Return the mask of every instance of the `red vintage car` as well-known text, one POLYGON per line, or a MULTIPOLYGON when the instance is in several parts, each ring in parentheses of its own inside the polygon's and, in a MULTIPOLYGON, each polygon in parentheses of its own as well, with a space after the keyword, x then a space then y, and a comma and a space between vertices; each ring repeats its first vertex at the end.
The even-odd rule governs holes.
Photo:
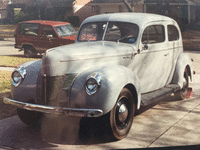
POLYGON ((15 48, 17 48, 21 50, 24 50, 24 55, 27 57, 33 57, 37 56, 37 53, 44 53, 47 49, 63 45, 74 43, 76 36, 77 32, 76 31, 70 23, 66 22, 51 21, 37 20, 34 20, 30 21, 25 21, 18 24, 15 33, 15 48))

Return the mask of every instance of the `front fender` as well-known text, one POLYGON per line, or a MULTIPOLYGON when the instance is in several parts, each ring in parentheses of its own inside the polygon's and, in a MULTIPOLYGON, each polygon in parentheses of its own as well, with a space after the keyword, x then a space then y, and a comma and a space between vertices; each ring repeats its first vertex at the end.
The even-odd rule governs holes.
POLYGON ((109 112, 114 106, 122 89, 127 85, 133 85, 136 90, 137 98, 137 107, 139 110, 140 104, 141 95, 140 90, 140 83, 138 77, 129 69, 125 67, 121 66, 106 66, 108 67, 103 67, 99 69, 95 69, 87 71, 85 71, 77 76, 77 77, 73 83, 71 91, 70 102, 72 108, 78 108, 95 109, 99 109, 103 110, 103 114, 105 114, 109 112), (101 85, 99 89, 96 93, 92 95, 88 95, 85 90, 85 85, 88 75, 89 75, 95 72, 98 73, 102 78, 101 85))
POLYGON ((38 79, 41 74, 42 62, 41 60, 38 60, 34 61, 30 61, 23 64, 20 66, 23 66, 26 70, 25 78, 24 79, 20 85, 16 87, 13 85, 11 85, 11 91, 13 99, 24 102, 28 102, 28 101, 36 99, 37 95, 37 91, 38 79))
POLYGON ((180 87, 181 89, 183 86, 183 77, 185 69, 186 68, 190 77, 190 78, 192 82, 193 76, 193 71, 191 58, 187 55, 189 54, 183 53, 181 53, 178 58, 177 61, 174 73, 172 80, 171 84, 172 83, 173 84, 178 84, 180 87))

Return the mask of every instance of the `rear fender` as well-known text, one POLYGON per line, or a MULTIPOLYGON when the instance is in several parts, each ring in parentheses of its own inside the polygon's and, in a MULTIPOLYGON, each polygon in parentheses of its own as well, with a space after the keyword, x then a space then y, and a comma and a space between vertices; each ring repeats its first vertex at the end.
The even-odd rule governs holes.
POLYGON ((177 60, 176 67, 174 73, 173 78, 171 83, 174 84, 178 84, 180 87, 181 89, 183 86, 183 77, 185 69, 187 69, 188 75, 189 75, 192 82, 193 77, 193 71, 191 58, 185 53, 181 53, 178 58, 177 60))
POLYGON ((140 83, 138 77, 129 69, 125 67, 121 66, 106 66, 108 67, 103 67, 99 69, 96 69, 85 71, 77 76, 77 77, 74 81, 71 89, 70 102, 72 108, 76 108, 97 109, 102 109, 104 114, 108 113, 114 106, 115 105, 118 98, 119 94, 124 87, 129 88, 129 90, 133 93, 137 100, 136 105, 137 103, 137 107, 139 110, 141 100, 140 85, 140 83), (102 78, 101 85, 99 89, 96 93, 92 95, 88 95, 86 92, 85 88, 85 84, 88 76, 92 74, 93 73, 98 73, 102 78))

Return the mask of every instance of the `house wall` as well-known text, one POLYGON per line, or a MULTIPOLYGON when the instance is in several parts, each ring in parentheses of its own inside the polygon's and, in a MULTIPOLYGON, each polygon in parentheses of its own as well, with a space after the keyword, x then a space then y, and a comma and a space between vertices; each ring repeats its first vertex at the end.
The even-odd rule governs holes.
POLYGON ((196 20, 196 15, 195 6, 191 6, 190 8, 191 12, 191 23, 194 23, 196 20))
POLYGON ((142 12, 140 13, 145 12, 145 5, 141 4, 137 4, 134 8, 134 12, 142 12))
POLYGON ((79 16, 79 19, 80 23, 85 19, 90 16, 92 16, 98 14, 99 8, 98 7, 93 5, 88 4, 83 7, 84 6, 77 6, 81 8, 78 8, 78 11, 77 8, 73 8, 77 10, 75 11, 74 12, 74 16, 79 16))
POLYGON ((30 0, 11 0, 11 3, 14 4, 29 4, 30 2, 30 0))
POLYGON ((111 13, 126 12, 127 12, 127 8, 124 6, 122 5, 124 4, 101 4, 103 5, 99 5, 99 14, 111 13))
MULTIPOLYGON (((112 13, 124 12, 128 12, 128 11, 126 7, 123 3, 100 3, 96 4, 92 3, 88 3, 88 4, 84 6, 83 5, 81 9, 80 9, 74 13, 74 16, 79 16, 80 22, 81 22, 88 17, 95 15, 101 14, 112 13)), ((136 12, 144 12, 144 8, 143 4, 139 4, 137 5, 132 9, 136 12)), ((81 7, 80 5, 79 7, 81 7)), ((77 9, 76 7, 75 9, 77 9)))
POLYGON ((17 8, 19 8, 23 5, 21 4, 25 5, 29 5, 30 4, 30 0, 3 0, 5 1, 0 0, 2 1, 0 4, 0 19, 9 19, 7 20, 13 19, 13 15, 16 14, 14 13, 18 11, 14 10, 10 10, 11 8, 15 8, 15 7, 17 8), (16 6, 14 7, 10 7, 11 6, 16 6))
POLYGON ((0 19, 5 19, 7 15, 6 14, 6 9, 0 9, 0 19))

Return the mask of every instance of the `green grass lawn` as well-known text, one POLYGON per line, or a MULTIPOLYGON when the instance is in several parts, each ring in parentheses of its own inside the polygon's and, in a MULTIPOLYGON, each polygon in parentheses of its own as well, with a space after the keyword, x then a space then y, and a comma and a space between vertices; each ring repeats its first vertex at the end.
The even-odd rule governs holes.
MULTIPOLYGON (((3 101, 3 97, 6 97, 11 98, 11 76, 12 72, 10 71, 1 71, 0 69, 0 119, 3 119, 17 114, 16 111, 16 107, 9 105, 4 104, 3 101)), ((18 57, 4 56, 0 56, 0 66, 9 67, 16 67, 28 61, 42 59, 40 58, 28 58, 18 57)))
POLYGON ((0 93, 6 92, 10 92, 11 88, 11 76, 12 72, 8 71, 1 71, 0 69, 0 93))
POLYGON ((9 105, 4 104, 3 101, 3 97, 7 97, 11 98, 11 92, 10 94, 11 88, 11 76, 12 72, 8 71, 0 71, 0 119, 3 119, 17 114, 16 111, 16 107, 9 105))
POLYGON ((3 103, 3 97, 6 97, 11 98, 11 93, 9 92, 3 92, 5 93, 0 93, 0 119, 2 119, 13 116, 17 114, 16 109, 16 107, 11 105, 7 105, 3 103))
POLYGON ((28 61, 42 59, 40 58, 30 58, 18 57, 4 56, 0 56, 0 67, 16 67, 28 61))
POLYGON ((16 26, 17 25, 0 25, 0 38, 1 36, 7 38, 14 37, 14 33, 16 26))

